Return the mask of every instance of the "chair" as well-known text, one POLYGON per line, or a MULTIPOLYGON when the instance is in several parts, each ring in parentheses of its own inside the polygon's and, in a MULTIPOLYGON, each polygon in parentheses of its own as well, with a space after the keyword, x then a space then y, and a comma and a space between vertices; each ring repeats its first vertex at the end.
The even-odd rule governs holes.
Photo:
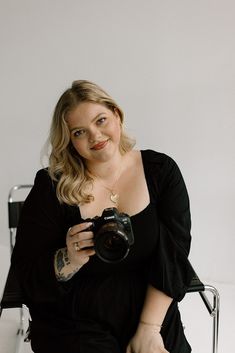
MULTIPOLYGON (((26 317, 25 313, 26 307, 23 303, 23 299, 21 296, 21 290, 16 278, 15 274, 10 268, 7 278, 3 295, 2 300, 0 306, 0 317, 3 309, 8 308, 19 308, 19 320, 18 327, 16 335, 16 352, 18 352, 20 344, 23 339, 25 342, 29 341, 29 334, 28 330, 25 330, 25 325, 26 317)), ((14 199, 18 192, 24 190, 25 193, 28 193, 32 187, 32 185, 16 185, 11 188, 8 197, 8 224, 10 235, 10 256, 12 253, 15 242, 16 231, 20 215, 24 202, 21 198, 20 202, 14 199)))
POLYGON ((219 321, 220 299, 220 298, 218 290, 213 286, 211 285, 203 284, 198 277, 196 273, 195 272, 195 276, 193 278, 187 291, 187 293, 194 293, 198 292, 209 313, 212 318, 213 323, 212 324, 213 329, 212 334, 212 353, 218 353, 218 343, 219 321), (212 303, 211 302, 208 298, 206 294, 206 292, 207 292, 211 293, 213 298, 212 303))
MULTIPOLYGON (((219 311, 220 299, 218 291, 215 287, 202 283, 196 273, 192 280, 188 289, 187 293, 199 293, 213 321, 212 326, 213 326, 212 339, 212 353, 218 353, 218 342, 219 320, 219 311), (213 299, 212 304, 206 294, 206 292, 212 293, 213 299)), ((0 317, 3 309, 12 308, 20 308, 20 318, 19 327, 17 333, 17 338, 22 339, 27 342, 30 341, 30 324, 27 333, 24 327, 25 318, 24 311, 25 306, 23 302, 22 292, 19 284, 16 279, 15 274, 10 268, 4 290, 0 306, 0 317)), ((9 222, 10 236, 10 248, 12 253, 15 241, 15 235, 20 214, 24 201, 13 201, 13 194, 20 189, 31 189, 32 185, 15 185, 10 191, 8 201, 9 222)))

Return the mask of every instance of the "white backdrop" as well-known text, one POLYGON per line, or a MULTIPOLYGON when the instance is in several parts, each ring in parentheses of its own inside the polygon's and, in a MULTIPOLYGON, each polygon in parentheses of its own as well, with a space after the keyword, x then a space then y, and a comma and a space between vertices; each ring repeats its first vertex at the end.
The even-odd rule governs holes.
MULTIPOLYGON (((194 266, 201 277, 211 280, 235 283, 234 268, 235 229, 234 218, 235 188, 235 160, 234 155, 235 135, 235 2, 231 0, 163 0, 96 0, 20 0, 0 0, 0 111, 1 127, 0 150, 1 165, 0 202, 0 250, 6 254, 8 243, 7 214, 7 198, 9 187, 19 183, 32 183, 36 170, 40 168, 40 150, 47 137, 51 117, 54 106, 61 93, 76 79, 88 79, 100 84, 113 96, 125 111, 128 132, 137 138, 137 148, 150 148, 170 154, 178 163, 184 176, 190 195, 193 225, 192 231, 193 239, 191 257, 194 266)), ((7 271, 7 265, 4 261, 1 271, 7 271)))

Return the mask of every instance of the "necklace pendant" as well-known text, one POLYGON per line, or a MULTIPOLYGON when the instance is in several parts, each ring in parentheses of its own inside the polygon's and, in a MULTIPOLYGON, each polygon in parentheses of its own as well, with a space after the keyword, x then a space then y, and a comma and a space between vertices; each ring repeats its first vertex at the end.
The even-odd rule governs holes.
POLYGON ((120 195, 116 194, 111 193, 110 195, 110 199, 113 203, 117 205, 118 203, 119 196, 120 195))

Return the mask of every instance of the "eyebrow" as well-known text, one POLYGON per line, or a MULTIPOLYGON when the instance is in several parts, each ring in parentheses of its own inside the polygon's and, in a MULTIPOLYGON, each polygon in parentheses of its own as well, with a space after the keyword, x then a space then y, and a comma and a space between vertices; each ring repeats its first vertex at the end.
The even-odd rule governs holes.
MULTIPOLYGON (((105 114, 105 112, 101 112, 103 113, 100 113, 91 120, 92 123, 94 120, 95 120, 100 116, 104 114, 105 114)), ((75 127, 71 129, 70 128, 70 132, 74 131, 75 130, 81 129, 83 127, 75 127)))

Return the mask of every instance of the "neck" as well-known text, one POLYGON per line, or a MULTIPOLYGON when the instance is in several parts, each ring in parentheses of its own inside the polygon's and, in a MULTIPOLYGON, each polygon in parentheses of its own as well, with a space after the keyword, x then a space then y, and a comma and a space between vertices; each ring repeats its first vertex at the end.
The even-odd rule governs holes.
POLYGON ((120 172, 121 167, 123 163, 123 158, 125 157, 120 154, 118 154, 111 159, 107 161, 98 162, 90 164, 90 166, 88 163, 87 167, 90 172, 93 176, 103 180, 104 181, 106 181, 113 180, 120 172))

